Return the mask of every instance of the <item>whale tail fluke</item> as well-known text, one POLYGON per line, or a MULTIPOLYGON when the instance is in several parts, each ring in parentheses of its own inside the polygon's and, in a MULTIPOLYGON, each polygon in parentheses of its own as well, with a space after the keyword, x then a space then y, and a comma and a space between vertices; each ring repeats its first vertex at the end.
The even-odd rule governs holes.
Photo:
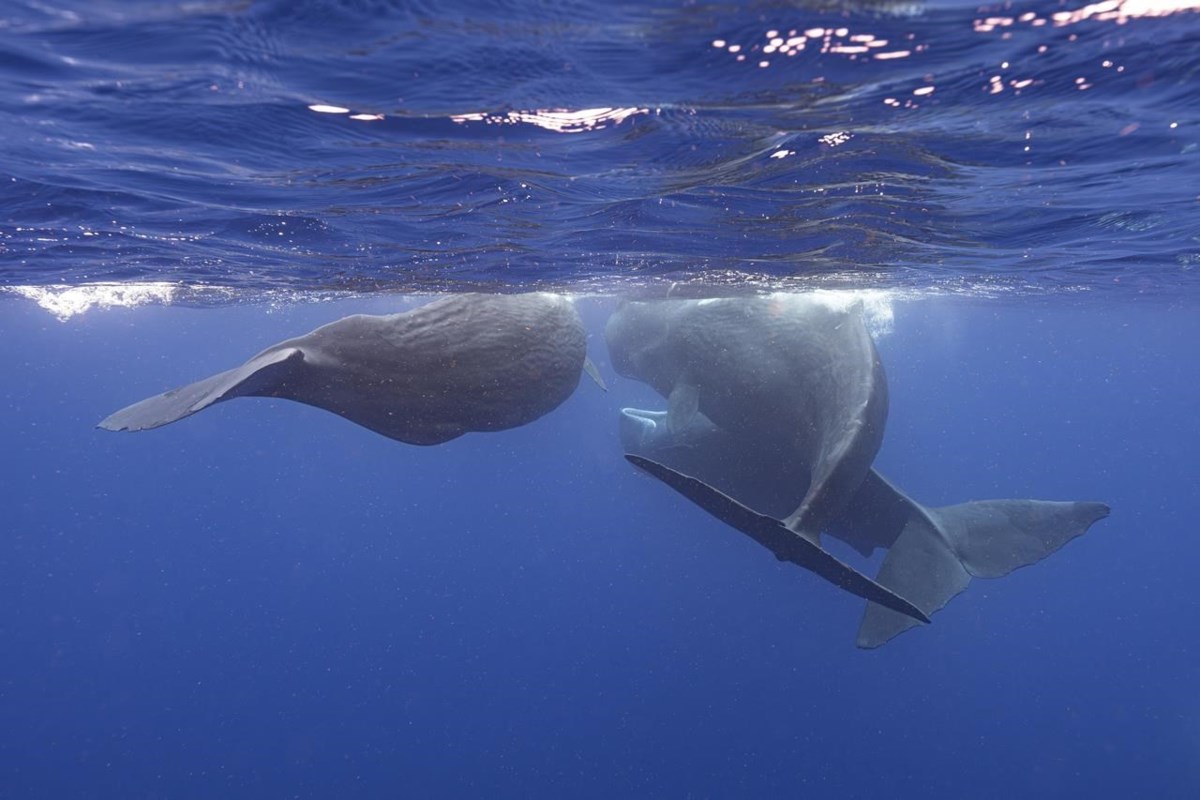
MULTIPOLYGON (((891 547, 876 578, 877 582, 910 600, 928 615, 934 613, 967 587, 972 577, 1000 578, 1016 569, 1040 561, 1108 515, 1109 507, 1098 502, 1060 502, 1029 500, 998 500, 978 501, 937 508, 926 508, 902 496, 909 509, 908 517, 891 547)), ((911 618, 869 601, 857 638, 858 647, 876 648, 914 625, 911 618)))
POLYGON ((189 416, 213 404, 237 397, 270 394, 272 388, 280 385, 290 370, 304 359, 303 352, 297 348, 284 348, 259 355, 239 367, 140 401, 118 411, 98 423, 99 428, 114 431, 136 431, 156 428, 189 416))

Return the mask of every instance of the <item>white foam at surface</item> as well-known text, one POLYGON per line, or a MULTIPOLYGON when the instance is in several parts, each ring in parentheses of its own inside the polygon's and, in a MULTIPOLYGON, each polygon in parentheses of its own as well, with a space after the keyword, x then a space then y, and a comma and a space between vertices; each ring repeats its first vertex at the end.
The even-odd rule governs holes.
MULTIPOLYGON (((799 294, 791 293, 791 296, 800 296, 814 299, 834 309, 846 310, 857 304, 861 304, 864 323, 873 337, 880 338, 890 334, 894 328, 894 301, 897 296, 894 292, 876 289, 868 290, 835 290, 820 289, 799 294)), ((781 297, 790 293, 780 293, 781 297)))
POLYGON ((74 286, 59 285, 10 287, 9 291, 33 301, 60 320, 64 321, 94 308, 132 307, 152 303, 170 304, 180 288, 177 284, 166 282, 149 282, 145 283, 103 283, 74 286))

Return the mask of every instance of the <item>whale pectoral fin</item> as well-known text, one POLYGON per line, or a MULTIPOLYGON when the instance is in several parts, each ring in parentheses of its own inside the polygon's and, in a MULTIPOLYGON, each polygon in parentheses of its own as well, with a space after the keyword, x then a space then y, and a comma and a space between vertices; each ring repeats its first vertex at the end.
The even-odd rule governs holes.
MULTIPOLYGON (((928 614, 935 613, 966 588, 972 577, 995 578, 1045 558, 1109 513, 1107 505, 1093 502, 1059 502, 1028 500, 995 500, 970 502, 941 508, 925 508, 900 494, 910 510, 907 522, 889 550, 876 580, 909 598, 928 614)), ((913 626, 910 620, 876 604, 868 604, 858 635, 858 646, 866 648, 878 647, 913 626)))
POLYGON ((601 390, 607 392, 608 388, 598 369, 589 357, 585 356, 583 367, 584 372, 592 379, 601 390))
POLYGON ((757 513, 705 483, 675 471, 659 463, 636 455, 625 454, 627 460, 657 478, 719 519, 745 534, 771 551, 780 560, 793 563, 856 595, 920 622, 929 622, 928 617, 912 603, 842 562, 809 539, 793 532, 776 519, 757 513))
POLYGON ((259 355, 238 367, 182 387, 148 398, 117 411, 99 423, 98 427, 114 431, 135 431, 156 428, 191 415, 213 404, 237 397, 255 395, 269 395, 304 358, 303 351, 298 348, 284 348, 259 355))
POLYGON ((667 429, 673 434, 681 432, 690 424, 697 414, 699 409, 699 390, 694 386, 689 384, 681 383, 674 387, 668 399, 667 429))

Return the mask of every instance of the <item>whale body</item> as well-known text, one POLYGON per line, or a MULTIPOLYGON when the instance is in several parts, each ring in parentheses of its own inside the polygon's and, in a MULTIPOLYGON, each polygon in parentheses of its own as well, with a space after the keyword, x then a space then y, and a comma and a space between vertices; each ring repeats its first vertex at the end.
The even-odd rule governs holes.
POLYGON ((885 373, 858 306, 834 307, 810 295, 755 297, 626 303, 610 319, 605 332, 614 370, 651 386, 667 400, 667 410, 623 409, 620 420, 621 441, 631 462, 772 551, 779 559, 793 562, 869 601, 857 639, 860 647, 876 647, 928 618, 967 586, 972 577, 999 577, 1051 554, 1110 512, 1104 503, 990 499, 931 509, 911 499, 872 468, 886 425, 888 399, 885 373), (884 548, 888 552, 874 581, 837 559, 822 546, 823 534, 843 540, 865 556, 884 548))
POLYGON ((460 294, 439 299, 413 310, 388 316, 353 315, 328 324, 305 335, 273 345, 236 368, 144 400, 117 411, 98 425, 112 431, 146 430, 171 423, 228 399, 251 396, 284 398, 328 410, 380 434, 409 444, 432 445, 452 440, 468 432, 505 430, 529 423, 559 406, 576 389, 586 362, 586 335, 578 313, 570 299, 547 292, 512 295, 460 294))

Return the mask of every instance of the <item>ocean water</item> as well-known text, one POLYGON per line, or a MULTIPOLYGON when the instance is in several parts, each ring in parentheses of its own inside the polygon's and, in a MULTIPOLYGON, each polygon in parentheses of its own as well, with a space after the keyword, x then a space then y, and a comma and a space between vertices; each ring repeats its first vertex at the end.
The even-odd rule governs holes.
MULTIPOLYGON (((0 2, 0 566, 0 798, 421 797, 762 797, 1200 797, 1200 593, 1195 586, 1200 387, 1200 7, 1192 0, 1004 3, 744 3, 124 2, 0 2), (621 407, 665 408, 663 397, 616 372, 603 327, 625 300, 812 291, 860 304, 888 375, 891 411, 876 466, 916 499, 935 506, 993 497, 1104 501, 1113 514, 1045 560, 997 580, 978 580, 923 626, 873 651, 854 647, 863 602, 767 552, 624 461, 617 431, 621 407), (240 399, 155 431, 113 434, 93 427, 121 406, 235 366, 265 347, 350 314, 407 311, 444 292, 536 290, 573 295, 605 392, 586 378, 563 405, 528 425, 421 448, 392 441, 323 411, 283 400, 240 399)), ((873 575, 880 557, 854 562, 873 575)))

